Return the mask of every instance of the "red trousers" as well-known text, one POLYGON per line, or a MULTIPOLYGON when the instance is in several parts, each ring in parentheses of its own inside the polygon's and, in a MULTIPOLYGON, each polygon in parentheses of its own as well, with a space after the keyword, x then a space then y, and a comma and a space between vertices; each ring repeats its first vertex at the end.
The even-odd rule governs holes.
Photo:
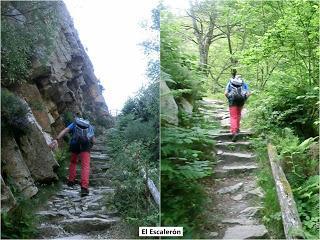
MULTIPOLYGON (((81 187, 88 189, 89 185, 89 181, 90 163, 90 153, 88 152, 82 152, 80 153, 81 163, 81 187)), ((76 178, 76 169, 78 157, 78 154, 76 153, 72 153, 71 155, 71 159, 69 169, 69 181, 73 182, 76 178)))
POLYGON ((230 116, 230 132, 233 134, 237 133, 240 128, 241 113, 242 107, 243 106, 229 106, 230 116))

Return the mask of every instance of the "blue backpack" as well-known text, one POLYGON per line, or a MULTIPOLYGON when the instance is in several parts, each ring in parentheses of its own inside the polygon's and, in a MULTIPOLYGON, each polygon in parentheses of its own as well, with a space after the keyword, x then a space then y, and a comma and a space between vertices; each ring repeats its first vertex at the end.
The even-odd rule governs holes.
POLYGON ((84 143, 85 142, 90 142, 94 136, 94 129, 92 125, 89 124, 91 123, 87 120, 80 118, 76 118, 74 122, 75 127, 73 133, 72 138, 75 139, 76 142, 84 143))
POLYGON ((246 92, 243 87, 243 80, 241 79, 232 79, 230 82, 231 91, 230 92, 228 95, 229 100, 233 103, 236 104, 241 104, 245 102, 247 98, 246 93, 246 92))

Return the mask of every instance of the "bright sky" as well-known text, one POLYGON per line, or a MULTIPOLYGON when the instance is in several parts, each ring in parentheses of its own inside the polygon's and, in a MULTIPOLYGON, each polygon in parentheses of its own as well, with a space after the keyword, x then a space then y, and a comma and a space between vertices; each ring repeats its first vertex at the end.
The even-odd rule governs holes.
POLYGON ((180 15, 185 15, 185 10, 189 8, 189 0, 163 0, 163 4, 167 7, 169 7, 169 10, 175 14, 180 15))
POLYGON ((94 68, 95 74, 105 88, 103 94, 109 109, 114 114, 116 110, 121 110, 123 105, 130 95, 132 96, 148 81, 145 75, 148 59, 143 53, 143 48, 138 44, 151 37, 151 32, 141 27, 141 22, 147 21, 151 22, 151 10, 157 6, 159 0, 119 0, 115 1, 103 0, 64 0, 72 18, 82 43, 86 49, 94 68))

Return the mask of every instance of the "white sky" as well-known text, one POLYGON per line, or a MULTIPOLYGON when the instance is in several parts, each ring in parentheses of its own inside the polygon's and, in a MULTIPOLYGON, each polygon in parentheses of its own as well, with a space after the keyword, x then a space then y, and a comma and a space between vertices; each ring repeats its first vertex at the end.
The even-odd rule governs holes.
POLYGON ((175 14, 180 15, 185 15, 185 10, 189 8, 189 0, 163 0, 163 4, 167 7, 169 7, 169 10, 175 14))
POLYGON ((64 0, 67 7, 73 20, 84 48, 88 48, 86 49, 94 68, 95 74, 105 88, 103 94, 107 104, 112 113, 121 109, 126 100, 136 92, 148 81, 145 75, 148 59, 143 53, 143 48, 137 45, 152 36, 150 31, 140 27, 140 23, 147 20, 151 22, 151 10, 157 6, 159 0, 119 0, 115 1, 103 0, 64 0))
MULTIPOLYGON (((95 74, 102 84, 105 89, 103 94, 109 109, 114 114, 116 110, 121 110, 125 102, 129 97, 134 95, 148 80, 145 76, 145 72, 147 67, 147 58, 143 53, 143 48, 138 44, 151 37, 151 32, 140 27, 141 22, 148 20, 151 23, 151 10, 157 6, 160 1, 154 0, 64 0, 67 7, 73 20, 84 48, 86 49, 94 68, 95 74)), ((170 8, 172 12, 178 14, 188 7, 188 0, 164 0, 163 3, 170 8)))

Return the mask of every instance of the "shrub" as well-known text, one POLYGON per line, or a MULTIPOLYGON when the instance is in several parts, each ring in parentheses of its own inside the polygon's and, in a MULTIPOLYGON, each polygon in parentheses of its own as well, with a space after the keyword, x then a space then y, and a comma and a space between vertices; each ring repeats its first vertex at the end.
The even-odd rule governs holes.
POLYGON ((74 117, 72 112, 68 111, 66 112, 64 112, 63 115, 63 119, 65 126, 67 126, 72 123, 74 122, 74 117))
POLYGON ((15 133, 20 135, 26 133, 28 129, 28 122, 26 118, 26 115, 28 112, 27 106, 15 95, 6 89, 1 89, 1 129, 3 133, 15 133))
POLYGON ((36 227, 37 219, 33 211, 34 206, 32 204, 29 199, 18 198, 17 206, 8 213, 1 213, 1 238, 8 239, 27 239, 32 238, 37 234, 36 227))
POLYGON ((62 148, 58 149, 55 153, 55 158, 57 161, 59 165, 59 167, 57 171, 57 174, 60 180, 62 180, 66 179, 67 173, 67 172, 66 168, 70 160, 71 153, 70 152, 67 145, 62 148))

